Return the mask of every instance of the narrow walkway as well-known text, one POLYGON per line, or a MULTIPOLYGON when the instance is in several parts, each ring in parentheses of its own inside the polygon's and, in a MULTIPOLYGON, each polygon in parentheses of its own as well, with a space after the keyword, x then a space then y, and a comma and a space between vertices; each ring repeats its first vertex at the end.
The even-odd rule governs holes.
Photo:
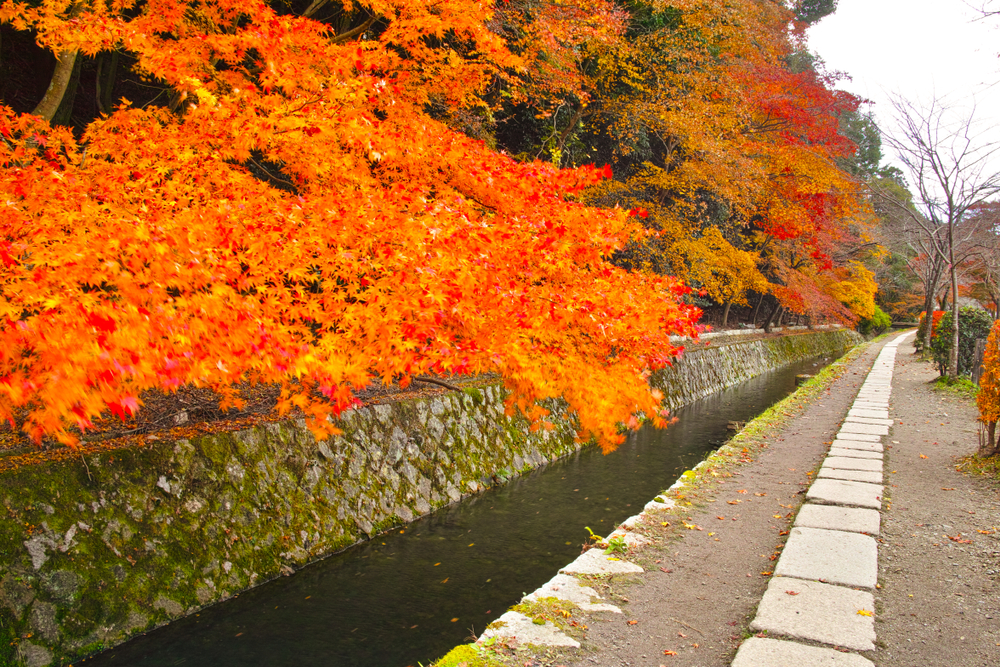
POLYGON ((883 438, 893 423, 888 414, 893 369, 897 347, 907 336, 900 337, 885 345, 862 386, 814 481, 806 494, 807 502, 800 510, 750 629, 789 638, 784 640, 755 636, 742 643, 732 667, 769 667, 827 665, 834 667, 861 667, 875 665, 864 656, 794 641, 803 640, 860 651, 875 650, 875 601, 873 593, 878 582, 878 547, 875 537, 880 533, 883 486, 883 438))

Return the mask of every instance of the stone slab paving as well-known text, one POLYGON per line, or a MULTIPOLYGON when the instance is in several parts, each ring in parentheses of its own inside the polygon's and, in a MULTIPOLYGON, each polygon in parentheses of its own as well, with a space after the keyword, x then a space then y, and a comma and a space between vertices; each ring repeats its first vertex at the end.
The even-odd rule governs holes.
POLYGON ((870 535, 877 535, 880 531, 880 513, 876 510, 860 508, 851 508, 807 503, 802 506, 797 515, 794 526, 862 533, 870 535))
POLYGON ((882 425, 861 424, 853 422, 846 422, 841 426, 840 434, 852 433, 882 436, 888 435, 888 426, 882 425))
POLYGON ((881 472, 864 471, 845 469, 832 469, 823 467, 818 474, 816 478, 863 482, 877 484, 882 484, 884 480, 881 472))
POLYGON ((848 417, 864 417, 871 418, 888 419, 888 410, 870 410, 854 408, 851 408, 848 413, 848 417))
POLYGON ((893 420, 886 418, 876 418, 852 416, 849 415, 844 422, 875 425, 890 426, 893 424, 893 420))
POLYGON ((881 460, 858 458, 853 458, 828 455, 823 464, 822 468, 873 471, 881 472, 883 464, 881 460))
POLYGON ((839 448, 878 453, 882 453, 884 448, 881 442, 872 442, 860 440, 841 438, 839 436, 832 442, 832 447, 839 448))
POLYGON ((836 439, 843 440, 849 440, 881 444, 881 436, 861 433, 852 433, 841 431, 836 435, 836 439))
POLYGON ((767 638, 752 637, 743 643, 736 658, 732 663, 732 667, 760 667, 764 665, 771 667, 874 667, 874 663, 856 654, 845 653, 832 649, 816 647, 793 642, 767 638))
POLYGON ((874 598, 872 593, 811 581, 775 576, 771 581, 758 609, 756 617, 750 626, 751 630, 796 639, 810 640, 861 651, 874 650, 876 637, 874 629, 874 598), (864 610, 870 615, 858 614, 864 610))
POLYGON ((856 588, 875 589, 878 571, 878 547, 873 535, 879 535, 882 498, 882 436, 887 436, 893 423, 888 410, 896 351, 900 342, 912 334, 905 334, 886 344, 876 359, 842 425, 816 478, 807 491, 807 503, 801 508, 751 628, 787 638, 827 644, 838 650, 772 639, 752 638, 742 644, 733 663, 733 667, 811 667, 815 665, 861 666, 874 664, 864 657, 841 652, 845 648, 866 652, 875 649, 873 594, 856 588))
POLYGON ((877 545, 873 537, 857 533, 804 527, 797 527, 792 530, 782 554, 774 571, 776 577, 792 577, 848 586, 874 589, 878 576, 877 557, 877 545))
POLYGON ((859 482, 828 479, 817 479, 810 487, 806 495, 807 499, 816 503, 881 509, 883 489, 881 485, 859 482))
POLYGON ((855 458, 873 459, 882 460, 883 456, 882 452, 857 449, 852 449, 839 446, 835 443, 829 451, 829 456, 833 456, 855 458))

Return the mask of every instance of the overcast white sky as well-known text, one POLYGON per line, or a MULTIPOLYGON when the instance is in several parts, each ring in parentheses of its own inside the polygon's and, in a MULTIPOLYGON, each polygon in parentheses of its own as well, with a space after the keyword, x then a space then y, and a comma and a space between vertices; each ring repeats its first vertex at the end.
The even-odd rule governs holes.
MULTIPOLYGON (((954 106, 976 103, 976 117, 982 124, 995 126, 1000 135, 1000 17, 974 21, 978 14, 962 0, 839 0, 838 10, 808 30, 809 48, 826 62, 827 70, 844 72, 852 77, 852 81, 842 81, 839 87, 871 100, 880 127, 886 132, 892 129, 890 93, 898 93, 915 102, 943 97, 954 106)), ((981 5, 983 0, 969 0, 973 5, 981 5)), ((1000 1, 994 0, 995 9, 1000 9, 1000 1)))

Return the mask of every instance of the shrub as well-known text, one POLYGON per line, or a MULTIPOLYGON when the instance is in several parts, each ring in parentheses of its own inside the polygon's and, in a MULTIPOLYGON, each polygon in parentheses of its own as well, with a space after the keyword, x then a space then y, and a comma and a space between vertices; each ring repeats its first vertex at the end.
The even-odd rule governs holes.
POLYGON ((891 326, 892 322, 890 317, 876 305, 875 305, 873 314, 871 318, 860 318, 858 325, 858 332, 865 336, 876 336, 888 330, 891 326))
MULTIPOLYGON (((918 352, 922 352, 923 341, 925 332, 928 325, 928 321, 926 317, 926 312, 922 312, 919 318, 919 322, 916 337, 914 344, 918 352)), ((933 311, 933 325, 935 328, 943 314, 944 316, 945 311, 933 311)))
POLYGON ((996 454, 1000 448, 996 438, 996 424, 1000 417, 1000 319, 993 326, 988 339, 983 359, 983 373, 980 379, 980 387, 976 402, 980 412, 980 420, 985 428, 981 432, 979 455, 984 456, 990 456, 996 454))
MULTIPOLYGON (((970 375, 973 369, 976 341, 987 337, 993 324, 993 317, 986 311, 976 307, 966 306, 959 311, 959 344, 958 375, 970 375)), ((951 331, 952 323, 952 312, 945 313, 935 325, 931 340, 931 346, 934 358, 942 375, 946 374, 952 343, 951 331)))

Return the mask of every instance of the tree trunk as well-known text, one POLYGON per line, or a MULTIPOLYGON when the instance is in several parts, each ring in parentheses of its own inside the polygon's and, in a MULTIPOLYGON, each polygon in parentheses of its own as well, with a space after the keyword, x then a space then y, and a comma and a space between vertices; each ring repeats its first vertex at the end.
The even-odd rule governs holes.
POLYGON ((60 53, 48 88, 43 98, 31 113, 38 116, 47 121, 52 121, 62 102, 65 93, 73 75, 78 55, 77 50, 65 51, 60 53))
POLYGON ((762 306, 765 297, 765 293, 761 293, 760 298, 758 302, 753 311, 750 323, 755 328, 757 328, 757 320, 761 306, 762 306))
MULTIPOLYGON (((952 297, 951 301, 952 309, 952 329, 951 333, 952 341, 948 363, 948 376, 951 378, 957 378, 959 374, 958 370, 959 350, 960 332, 958 298, 958 283, 957 268, 952 261, 950 270, 951 274, 951 285, 952 297)), ((954 251, 952 246, 951 254, 954 261, 954 251)))
POLYGON ((931 348, 930 347, 931 336, 933 332, 934 295, 932 291, 925 294, 925 316, 927 325, 922 335, 923 338, 921 347, 924 354, 928 354, 931 348))
POLYGON ((997 442, 996 435, 996 421, 990 421, 984 425, 980 422, 980 445, 977 454, 980 457, 989 457, 1000 453, 1000 443, 997 442))
POLYGON ((720 328, 725 328, 727 325, 728 318, 732 302, 731 300, 726 302, 724 308, 722 316, 722 320, 720 328))
POLYGON ((775 307, 771 312, 767 320, 763 326, 765 333, 770 333, 771 326, 775 316, 779 314, 783 309, 778 301, 776 299, 775 307))
POLYGON ((114 88, 120 53, 116 51, 100 55, 98 59, 96 82, 96 100, 99 113, 106 114, 111 113, 114 100, 114 88))

